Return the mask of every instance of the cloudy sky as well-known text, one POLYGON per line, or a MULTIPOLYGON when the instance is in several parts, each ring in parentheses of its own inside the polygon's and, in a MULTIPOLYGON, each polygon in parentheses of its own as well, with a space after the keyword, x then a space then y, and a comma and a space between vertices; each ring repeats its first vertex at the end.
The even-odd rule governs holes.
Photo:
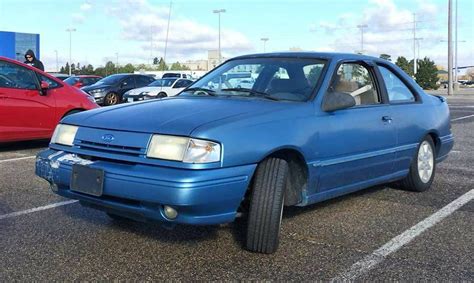
MULTIPOLYGON (((377 56, 382 53, 413 58, 413 13, 416 13, 416 36, 419 40, 419 55, 431 57, 439 65, 447 65, 447 24, 447 0, 253 0, 172 0, 172 6, 167 61, 184 61, 192 59, 206 59, 208 49, 216 49, 218 45, 218 17, 211 10, 225 8, 227 13, 222 14, 222 50, 225 57, 263 51, 262 37, 269 38, 266 51, 285 51, 292 47, 317 51, 355 52, 361 50, 361 34, 358 25, 364 25, 364 53, 377 56)), ((55 68, 55 50, 58 50, 60 65, 65 64, 69 55, 69 34, 65 31, 69 26, 78 29, 73 34, 73 62, 90 63, 96 66, 102 65, 108 60, 115 61, 118 52, 120 63, 149 63, 151 57, 163 57, 170 0, 0 0, 0 30, 41 34, 41 57, 49 71, 55 68)), ((459 14, 458 19, 459 65, 474 65, 474 0, 458 0, 459 14)))

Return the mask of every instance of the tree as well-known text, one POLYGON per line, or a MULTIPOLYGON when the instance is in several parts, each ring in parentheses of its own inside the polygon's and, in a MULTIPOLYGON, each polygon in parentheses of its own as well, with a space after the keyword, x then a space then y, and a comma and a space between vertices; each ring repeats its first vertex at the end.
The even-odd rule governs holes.
POLYGON ((64 73, 69 73, 70 65, 69 67, 69 62, 66 62, 66 64, 64 68, 64 73))
POLYGON ((412 77, 413 75, 413 61, 409 62, 405 57, 401 56, 399 57, 398 57, 395 63, 398 66, 410 76, 412 77))
POLYGON ((382 59, 386 59, 385 60, 391 61, 391 55, 383 53, 382 55, 381 53, 379 57, 382 59))
POLYGON ((156 56, 153 60, 153 65, 158 65, 159 63, 159 61, 157 57, 156 56))
POLYGON ((436 67, 435 62, 431 60, 427 57, 426 57, 422 60, 417 60, 417 63, 418 67, 416 75, 415 74, 416 82, 424 89, 437 89, 438 87, 437 85, 438 77, 437 75, 438 71, 436 67))
POLYGON ((179 62, 174 62, 176 63, 173 63, 169 69, 172 70, 190 70, 189 68, 185 66, 180 64, 179 62))
POLYGON ((309 82, 316 84, 320 76, 322 70, 322 66, 318 65, 316 65, 309 71, 308 76, 307 78, 309 82))
POLYGON ((466 74, 469 78, 470 81, 474 81, 474 68, 469 68, 466 72, 466 74))
POLYGON ((163 70, 168 70, 169 68, 163 58, 160 58, 158 66, 158 70, 165 71, 163 70))
POLYGON ((119 72, 122 73, 133 73, 135 71, 135 67, 131 64, 130 63, 126 64, 126 65, 119 68, 119 72))

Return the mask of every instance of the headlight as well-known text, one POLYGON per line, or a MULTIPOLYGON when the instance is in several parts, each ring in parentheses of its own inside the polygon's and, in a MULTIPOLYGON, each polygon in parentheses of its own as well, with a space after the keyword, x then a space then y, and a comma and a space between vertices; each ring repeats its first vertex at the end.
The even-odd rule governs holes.
POLYGON ((63 124, 58 124, 51 139, 51 143, 64 145, 71 146, 73 145, 73 143, 78 127, 76 126, 67 125, 63 124))
POLYGON ((103 88, 99 89, 91 90, 90 93, 92 94, 104 92, 105 90, 106 89, 103 88))
POLYGON ((147 151, 147 157, 169 160, 181 161, 187 163, 208 163, 220 161, 221 152, 221 148, 220 144, 214 142, 192 138, 164 135, 154 135, 152 138, 147 151))

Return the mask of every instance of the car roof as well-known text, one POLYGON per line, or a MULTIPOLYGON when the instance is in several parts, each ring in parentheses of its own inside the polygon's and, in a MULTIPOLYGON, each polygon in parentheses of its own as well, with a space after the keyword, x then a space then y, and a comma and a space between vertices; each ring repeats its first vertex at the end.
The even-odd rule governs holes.
POLYGON ((229 60, 243 59, 260 58, 300 58, 323 59, 334 59, 339 60, 343 59, 352 60, 367 60, 367 59, 371 60, 380 61, 381 59, 376 57, 358 54, 350 53, 325 52, 311 52, 283 52, 261 53, 253 54, 238 56, 229 60))

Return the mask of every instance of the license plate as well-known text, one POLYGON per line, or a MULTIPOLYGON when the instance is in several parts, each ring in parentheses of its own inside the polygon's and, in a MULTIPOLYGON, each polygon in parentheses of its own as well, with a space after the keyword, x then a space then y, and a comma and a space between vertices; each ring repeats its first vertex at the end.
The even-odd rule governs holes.
POLYGON ((83 165, 76 164, 72 166, 72 172, 70 186, 71 190, 82 193, 95 196, 101 196, 103 192, 104 174, 103 170, 91 168, 83 165))
POLYGON ((129 102, 133 102, 134 100, 134 98, 128 98, 127 102, 128 101, 129 102))

